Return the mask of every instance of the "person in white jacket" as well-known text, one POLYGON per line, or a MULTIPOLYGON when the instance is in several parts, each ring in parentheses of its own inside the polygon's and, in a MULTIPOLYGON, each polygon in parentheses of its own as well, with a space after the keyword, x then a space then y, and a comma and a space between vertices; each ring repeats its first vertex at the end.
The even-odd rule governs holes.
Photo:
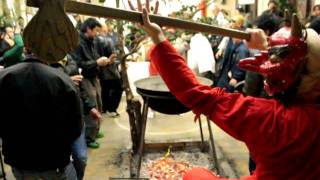
POLYGON ((211 45, 208 39, 203 34, 199 33, 197 33, 191 38, 190 45, 190 49, 188 52, 188 66, 198 75, 208 77, 208 73, 209 75, 215 73, 215 60, 211 45))

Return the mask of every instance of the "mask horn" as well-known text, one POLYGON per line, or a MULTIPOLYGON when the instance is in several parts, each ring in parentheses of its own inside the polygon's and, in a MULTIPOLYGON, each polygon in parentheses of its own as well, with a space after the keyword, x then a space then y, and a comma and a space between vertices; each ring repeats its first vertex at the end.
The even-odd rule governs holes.
POLYGON ((293 14, 292 18, 291 29, 291 35, 292 37, 301 38, 302 36, 302 32, 301 25, 298 18, 296 14, 293 14))

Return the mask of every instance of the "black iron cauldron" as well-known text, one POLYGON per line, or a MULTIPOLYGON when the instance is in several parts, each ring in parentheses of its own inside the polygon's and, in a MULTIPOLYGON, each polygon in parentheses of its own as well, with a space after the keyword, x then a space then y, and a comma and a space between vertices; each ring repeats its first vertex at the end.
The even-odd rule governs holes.
MULTIPOLYGON (((186 107, 177 100, 172 94, 160 76, 153 76, 151 77, 139 80, 134 83, 137 89, 137 93, 141 95, 142 96, 144 100, 148 99, 148 106, 152 109, 158 112, 166 114, 179 114, 184 113, 190 111, 190 109, 186 107)), ((202 83, 203 84, 211 86, 213 82, 207 78, 197 77, 198 81, 202 83)))

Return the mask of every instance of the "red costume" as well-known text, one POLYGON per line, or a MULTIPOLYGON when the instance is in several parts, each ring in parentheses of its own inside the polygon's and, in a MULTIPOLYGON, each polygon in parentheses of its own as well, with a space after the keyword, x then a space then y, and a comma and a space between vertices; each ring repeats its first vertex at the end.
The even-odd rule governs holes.
MULTIPOLYGON (((253 158, 257 164, 257 168, 253 176, 241 178, 247 180, 255 179, 280 180, 299 180, 320 179, 320 106, 313 104, 296 104, 286 107, 277 100, 269 100, 260 98, 246 97, 240 94, 236 94, 226 93, 222 88, 213 88, 201 84, 196 80, 195 76, 185 63, 184 59, 178 54, 174 48, 167 40, 157 45, 151 54, 151 59, 172 93, 185 105, 192 109, 197 116, 203 114, 207 116, 217 125, 230 135, 246 144, 253 158)), ((209 171, 197 168, 191 171, 184 177, 184 180, 208 180, 223 179, 217 177, 209 171)))
POLYGON ((149 74, 150 76, 154 76, 158 75, 158 72, 154 64, 151 60, 151 53, 155 47, 156 46, 152 46, 147 52, 147 59, 150 60, 149 69, 149 74))

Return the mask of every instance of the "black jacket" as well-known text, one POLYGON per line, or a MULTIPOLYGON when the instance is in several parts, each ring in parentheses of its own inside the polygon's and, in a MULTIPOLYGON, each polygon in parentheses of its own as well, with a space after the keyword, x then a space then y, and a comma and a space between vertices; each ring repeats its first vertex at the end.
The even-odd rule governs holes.
MULTIPOLYGON (((84 115, 85 115, 89 114, 91 109, 96 107, 95 101, 92 101, 92 100, 89 96, 88 92, 83 88, 82 83, 80 83, 79 89, 80 95, 82 102, 83 111, 84 115)), ((77 64, 72 58, 69 54, 67 57, 67 63, 65 67, 64 68, 64 72, 70 76, 79 75, 79 72, 77 64)))
POLYGON ((260 97, 266 98, 270 98, 267 93, 264 89, 264 80, 263 76, 257 73, 249 71, 246 72, 245 82, 244 86, 243 91, 247 96, 260 97))
MULTIPOLYGON (((84 88, 83 87, 81 82, 80 84, 77 88, 77 89, 80 94, 82 111, 84 115, 88 115, 89 114, 91 109, 94 108, 96 108, 96 106, 95 102, 91 100, 87 91, 86 92, 84 88)), ((65 65, 64 66, 59 63, 51 64, 51 66, 65 73, 70 76, 80 75, 79 74, 78 67, 76 62, 74 61, 70 55, 67 55, 67 61, 65 65)))
POLYGON ((70 54, 72 57, 77 63, 80 69, 81 67, 82 69, 82 75, 86 78, 93 78, 97 77, 99 72, 99 68, 96 61, 100 56, 99 55, 92 39, 87 38, 83 33, 80 33, 80 43, 76 50, 72 53, 70 54))
POLYGON ((96 37, 94 41, 96 49, 97 49, 97 54, 98 52, 99 56, 103 56, 108 57, 115 51, 115 47, 112 41, 111 37, 110 37, 106 35, 100 35, 96 37))
POLYGON ((19 169, 41 171, 51 170, 65 167, 70 161, 71 149, 71 145, 79 136, 81 132, 83 123, 81 118, 80 99, 75 86, 69 77, 62 72, 47 65, 41 63, 34 59, 28 59, 24 62, 0 71, 0 112, 1 116, 0 121, 0 136, 3 141, 3 147, 4 161, 8 164, 19 169))
MULTIPOLYGON (((115 50, 116 49, 111 37, 106 35, 99 35, 95 40, 95 46, 100 57, 101 56, 110 57, 110 56, 115 50)), ((99 74, 100 81, 101 80, 120 80, 121 78, 120 73, 118 67, 119 63, 115 63, 108 65, 105 67, 101 67, 99 74)))
POLYGON ((239 69, 238 64, 240 60, 246 58, 250 56, 249 51, 243 42, 237 44, 236 45, 230 37, 226 50, 224 54, 221 70, 221 73, 217 81, 217 86, 219 87, 226 88, 228 92, 232 92, 234 91, 234 87, 233 87, 229 84, 230 78, 228 77, 228 73, 230 70, 232 74, 232 78, 236 79, 239 82, 245 79, 245 73, 246 72, 241 69, 239 69))
POLYGON ((313 29, 314 30, 319 34, 320 34, 320 17, 317 17, 313 19, 310 24, 309 28, 313 29))

